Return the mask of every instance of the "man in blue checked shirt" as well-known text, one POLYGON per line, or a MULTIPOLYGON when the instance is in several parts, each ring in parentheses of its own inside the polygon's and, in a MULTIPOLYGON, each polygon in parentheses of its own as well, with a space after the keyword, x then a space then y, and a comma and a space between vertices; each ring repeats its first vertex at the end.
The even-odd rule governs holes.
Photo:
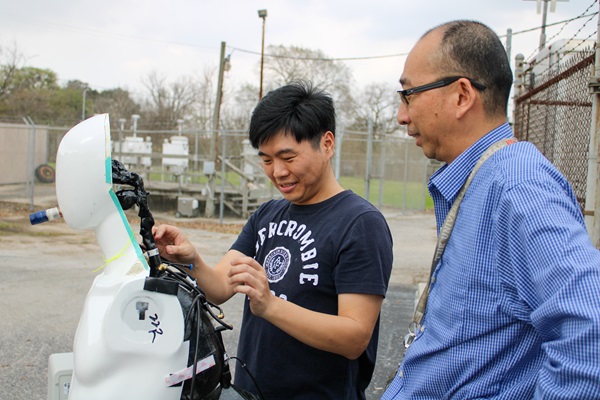
MULTIPOLYGON (((476 172, 460 204, 454 226, 439 262, 435 263, 425 308, 412 343, 382 399, 600 399, 600 253, 590 242, 579 205, 568 182, 531 143, 519 142, 504 146, 491 155, 476 172)), ((398 120, 423 150, 426 156, 446 163, 430 178, 429 189, 434 200, 438 233, 461 188, 482 155, 493 144, 513 137, 506 117, 512 74, 505 50, 496 34, 483 24, 472 21, 453 21, 429 30, 417 43, 408 56, 400 81, 402 86, 398 120)))

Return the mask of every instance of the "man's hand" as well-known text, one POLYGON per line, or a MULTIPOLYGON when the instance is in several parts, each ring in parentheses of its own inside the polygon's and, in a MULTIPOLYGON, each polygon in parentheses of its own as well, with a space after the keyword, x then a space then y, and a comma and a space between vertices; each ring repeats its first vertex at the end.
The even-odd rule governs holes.
POLYGON ((199 258, 199 256, 195 248, 179 228, 170 225, 162 224, 161 225, 153 227, 152 231, 154 236, 155 241, 161 257, 172 262, 183 264, 195 264, 199 258))
POLYGON ((258 317, 264 317, 274 297, 269 288, 269 285, 265 270, 257 261, 250 257, 235 258, 231 262, 231 267, 228 273, 228 283, 232 286, 235 293, 242 293, 249 297, 251 312, 258 317))

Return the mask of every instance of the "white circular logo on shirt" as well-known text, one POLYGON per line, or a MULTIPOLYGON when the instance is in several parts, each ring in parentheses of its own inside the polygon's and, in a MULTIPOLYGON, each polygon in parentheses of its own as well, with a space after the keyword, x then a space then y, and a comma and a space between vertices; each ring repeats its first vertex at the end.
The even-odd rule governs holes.
POLYGON ((280 281, 284 277, 288 270, 290 265, 291 257, 290 251, 283 247, 277 247, 269 252, 264 261, 264 266, 269 282, 276 282, 280 281))

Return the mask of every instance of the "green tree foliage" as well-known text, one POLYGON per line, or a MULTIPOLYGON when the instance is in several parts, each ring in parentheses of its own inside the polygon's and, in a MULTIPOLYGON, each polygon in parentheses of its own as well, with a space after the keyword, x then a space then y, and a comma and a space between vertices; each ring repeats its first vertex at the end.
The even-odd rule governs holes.
POLYGON ((11 72, 8 82, 4 82, 3 89, 2 103, 0 110, 20 117, 29 116, 35 120, 47 120, 49 116, 53 115, 51 104, 54 93, 59 89, 56 75, 52 70, 29 67, 22 67, 16 69, 11 72))
MULTIPOLYGON (((101 91, 91 89, 87 83, 77 80, 70 81, 61 87, 56 73, 52 70, 25 66, 25 58, 15 45, 9 47, 0 45, 0 119, 21 122, 23 117, 30 116, 36 124, 70 127, 81 121, 83 108, 86 117, 101 113, 109 113, 112 130, 119 129, 119 120, 125 119, 129 128, 132 114, 140 114, 138 129, 174 131, 178 128, 178 120, 185 120, 186 129, 196 129, 209 134, 213 127, 218 74, 214 66, 206 66, 199 76, 182 76, 171 82, 154 71, 142 80, 147 92, 142 99, 134 100, 128 90, 117 88, 101 91)), ((294 46, 269 45, 265 57, 264 93, 295 80, 305 80, 332 94, 340 123, 352 130, 366 130, 368 118, 372 118, 374 123, 374 133, 393 133, 397 128, 395 121, 397 99, 395 93, 384 83, 367 85, 362 91, 356 90, 350 68, 343 61, 331 59, 321 51, 294 46)), ((252 110, 258 101, 258 89, 254 83, 233 83, 226 72, 223 87, 219 126, 225 130, 247 130, 252 110)))
MULTIPOLYGON (((44 119, 49 125, 64 126, 70 126, 78 123, 81 119, 83 103, 83 91, 87 88, 87 84, 80 81, 69 81, 64 88, 57 88, 52 93, 50 101, 50 108, 52 111, 52 115, 47 115, 44 119)), ((91 98, 93 93, 88 89, 86 97, 91 98)))
POLYGON ((8 88, 9 93, 19 90, 25 90, 46 89, 51 90, 58 89, 57 77, 56 73, 51 70, 32 67, 22 67, 16 71, 8 88))
POLYGON ((98 93, 93 93, 91 104, 87 106, 86 110, 91 115, 101 113, 108 113, 110 118, 111 129, 117 129, 119 125, 119 120, 124 119, 129 120, 132 114, 140 114, 141 106, 132 99, 130 93, 126 90, 119 88, 106 90, 98 93))

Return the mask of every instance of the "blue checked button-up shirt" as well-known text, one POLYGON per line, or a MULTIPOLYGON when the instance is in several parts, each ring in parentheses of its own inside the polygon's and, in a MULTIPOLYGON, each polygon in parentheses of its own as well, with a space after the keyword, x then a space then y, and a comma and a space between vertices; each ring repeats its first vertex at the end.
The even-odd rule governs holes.
MULTIPOLYGON (((600 399, 600 252, 590 243, 579 206, 569 184, 532 144, 519 142, 499 150, 481 167, 462 201, 454 228, 442 258, 433 274, 430 294, 422 326, 382 399, 600 399)), ((438 231, 463 183, 483 152, 494 142, 513 136, 509 125, 505 124, 490 132, 464 152, 452 163, 444 166, 430 178, 429 189, 434 201, 438 231)))

